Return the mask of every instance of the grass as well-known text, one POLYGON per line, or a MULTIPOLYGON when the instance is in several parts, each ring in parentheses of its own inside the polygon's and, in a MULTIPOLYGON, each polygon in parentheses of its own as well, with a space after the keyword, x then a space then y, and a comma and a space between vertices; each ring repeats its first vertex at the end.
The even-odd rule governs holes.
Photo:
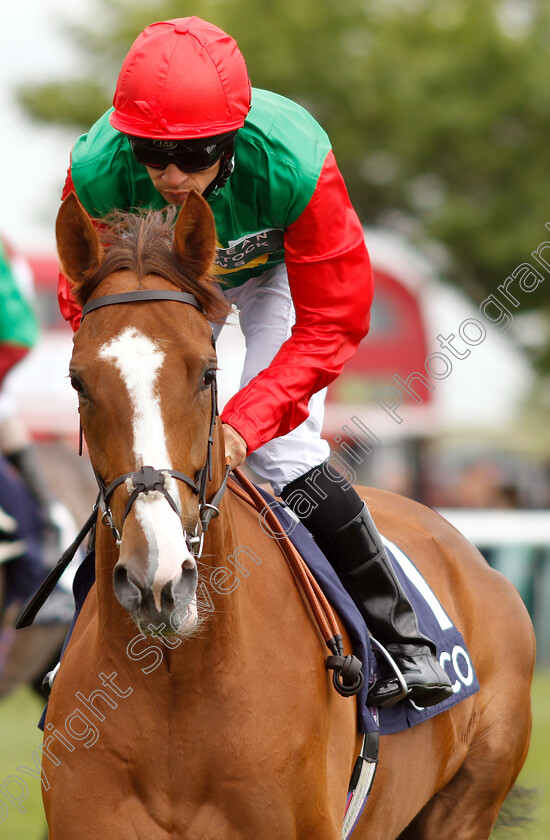
POLYGON ((24 774, 16 769, 21 765, 34 772, 33 751, 38 750, 42 740, 42 733, 38 730, 36 725, 44 705, 36 694, 25 688, 20 690, 0 702, 0 840, 46 840, 46 825, 43 811, 39 779, 24 774), (23 801, 24 789, 16 782, 7 781, 10 776, 24 779, 28 789, 28 796, 23 801), (21 799, 20 805, 21 811, 13 804, 7 804, 4 790, 15 799, 21 799))
POLYGON ((537 669, 532 691, 533 727, 529 753, 517 783, 523 787, 534 789, 535 808, 532 821, 516 832, 497 831, 493 832, 495 840, 508 840, 508 837, 529 840, 548 840, 550 820, 550 704, 548 700, 550 693, 550 670, 537 669))
MULTIPOLYGON (((45 840, 46 832, 43 814, 39 780, 18 771, 18 766, 26 766, 30 770, 34 770, 33 751, 37 750, 41 742, 41 732, 35 727, 43 704, 29 689, 22 689, 0 703, 0 804, 0 840, 45 840), (15 781, 9 782, 9 776, 25 779, 29 794, 23 801, 24 789, 15 781), (20 805, 21 811, 13 804, 6 804, 5 791, 15 799, 21 799, 20 805)), ((519 779, 521 786, 536 789, 536 800, 537 806, 533 821, 515 832, 504 829, 492 833, 493 840, 506 840, 516 838, 523 840, 547 840, 549 836, 550 814, 550 731, 550 670, 537 670, 532 693, 534 721, 530 752, 519 779)))

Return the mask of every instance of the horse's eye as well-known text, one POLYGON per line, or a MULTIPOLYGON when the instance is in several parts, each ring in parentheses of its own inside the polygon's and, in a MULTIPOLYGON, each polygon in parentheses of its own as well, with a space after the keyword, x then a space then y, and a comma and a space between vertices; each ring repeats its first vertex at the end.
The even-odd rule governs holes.
POLYGON ((202 378, 201 383, 201 389, 205 389, 211 386, 214 381, 215 381, 216 377, 216 368, 208 368, 205 372, 202 378))
POLYGON ((85 390, 82 382, 76 374, 72 373, 71 372, 70 377, 71 386, 79 395, 84 396, 85 394, 85 390))

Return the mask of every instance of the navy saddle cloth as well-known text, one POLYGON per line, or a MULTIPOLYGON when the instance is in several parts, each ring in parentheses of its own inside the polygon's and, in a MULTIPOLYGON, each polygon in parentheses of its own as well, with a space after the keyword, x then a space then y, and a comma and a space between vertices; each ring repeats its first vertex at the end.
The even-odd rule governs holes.
POLYGON ((396 546, 384 539, 384 543, 397 576, 417 614, 420 630, 435 642, 439 659, 453 683, 453 695, 442 703, 423 709, 406 699, 387 709, 379 708, 379 728, 367 705, 368 677, 376 662, 371 650, 367 628, 358 608, 308 530, 290 514, 289 509, 258 488, 277 517, 289 538, 304 559, 327 598, 342 620, 352 641, 353 653, 362 661, 365 683, 362 692, 357 696, 358 708, 358 727, 363 732, 379 730, 381 734, 395 733, 415 725, 446 710, 479 690, 479 685, 471 659, 462 636, 447 615, 426 581, 408 557, 396 546))

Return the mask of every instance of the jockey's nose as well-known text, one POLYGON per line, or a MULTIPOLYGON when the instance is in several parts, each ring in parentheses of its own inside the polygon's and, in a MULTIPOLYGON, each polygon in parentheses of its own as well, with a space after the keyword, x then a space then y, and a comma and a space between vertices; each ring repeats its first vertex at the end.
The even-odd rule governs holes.
POLYGON ((188 175, 172 163, 163 171, 162 178, 165 185, 172 188, 184 186, 188 178, 188 175))

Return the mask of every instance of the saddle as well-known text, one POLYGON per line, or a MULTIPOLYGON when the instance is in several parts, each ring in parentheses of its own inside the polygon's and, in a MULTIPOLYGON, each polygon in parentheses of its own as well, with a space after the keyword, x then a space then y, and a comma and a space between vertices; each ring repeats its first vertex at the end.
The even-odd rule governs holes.
POLYGON ((356 693, 359 731, 363 733, 378 731, 382 734, 391 734, 411 727, 446 710, 480 689, 473 663, 462 635, 447 614, 427 581, 400 548, 384 537, 383 541, 396 575, 412 605, 418 618, 420 630, 435 642, 440 663, 446 670, 453 684, 453 695, 435 706, 420 708, 406 698, 388 708, 379 708, 378 713, 368 704, 368 688, 375 678, 379 662, 384 658, 394 669, 399 679, 400 674, 388 653, 370 634, 360 611, 327 559, 307 529, 283 503, 249 482, 237 471, 238 483, 232 479, 230 489, 258 510, 266 532, 270 529, 284 552, 290 551, 285 543, 290 542, 301 563, 306 565, 317 586, 315 594, 321 591, 321 598, 327 600, 346 628, 352 647, 352 654, 360 661, 365 680, 356 693))

